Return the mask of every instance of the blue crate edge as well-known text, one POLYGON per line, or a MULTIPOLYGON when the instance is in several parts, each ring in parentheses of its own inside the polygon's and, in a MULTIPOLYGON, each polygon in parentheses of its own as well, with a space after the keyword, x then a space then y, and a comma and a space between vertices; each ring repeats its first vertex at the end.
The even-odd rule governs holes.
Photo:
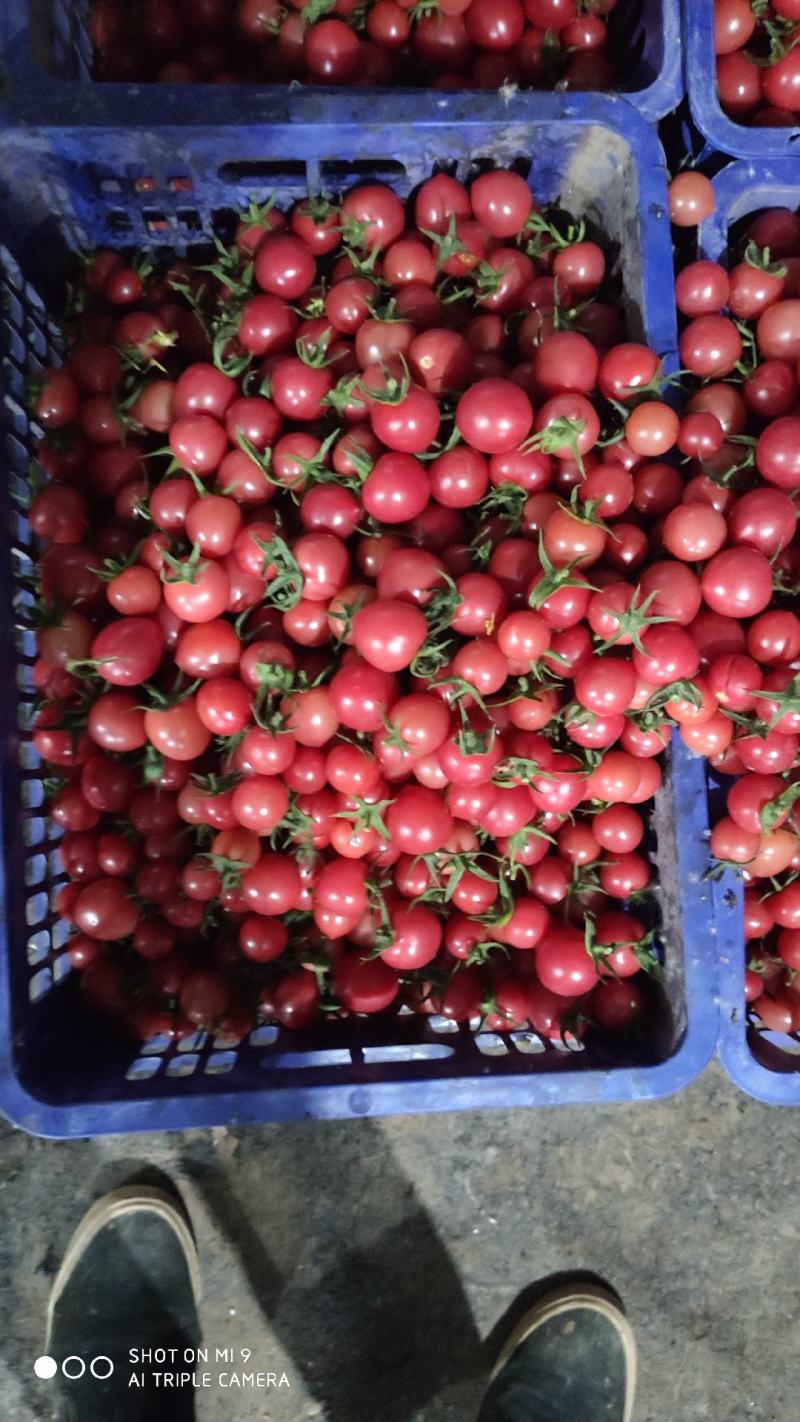
POLYGON ((723 111, 718 96, 714 31, 714 0, 682 0, 683 8, 685 79, 690 110, 699 129, 715 150, 730 157, 759 159, 797 156, 797 144, 800 139, 800 128, 752 127, 737 123, 723 111))

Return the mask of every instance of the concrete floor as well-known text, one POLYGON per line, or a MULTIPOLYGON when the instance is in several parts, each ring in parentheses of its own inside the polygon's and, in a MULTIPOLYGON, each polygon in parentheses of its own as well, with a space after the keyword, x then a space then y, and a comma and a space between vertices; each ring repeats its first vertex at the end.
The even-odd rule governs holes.
POLYGON ((785 1422, 796 1415, 800 1372, 800 1134, 796 1116, 765 1108, 741 1096, 714 1066, 685 1094, 656 1105, 525 1112, 470 1113, 53 1144, 4 1129, 0 1135, 0 1395, 8 1422, 50 1418, 47 1385, 33 1378, 32 1362, 41 1351, 49 1283, 71 1233, 89 1200, 147 1165, 168 1173, 181 1189, 195 1221, 205 1278, 204 1328, 210 1346, 252 1349, 250 1366, 289 1374, 290 1392, 204 1392, 198 1407, 199 1422, 472 1422, 497 1326, 518 1293, 534 1279, 563 1270, 585 1268, 614 1281, 636 1326, 642 1364, 636 1422, 785 1422))

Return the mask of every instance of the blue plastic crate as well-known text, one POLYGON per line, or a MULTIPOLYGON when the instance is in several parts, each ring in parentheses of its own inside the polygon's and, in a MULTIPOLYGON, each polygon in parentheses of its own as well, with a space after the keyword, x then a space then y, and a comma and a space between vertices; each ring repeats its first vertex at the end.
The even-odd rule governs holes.
MULTIPOLYGON (((238 1049, 200 1037, 175 1051, 158 1044, 136 1052, 82 1012, 63 958, 63 934, 50 908, 56 877, 53 834, 44 816, 41 772, 28 742, 30 633, 16 631, 12 600, 29 565, 27 524, 9 505, 13 545, 0 602, 0 637, 17 648, 18 676, 0 699, 5 918, 0 926, 0 1108, 31 1133, 66 1136, 286 1119, 656 1098, 680 1089, 698 1075, 714 1051, 717 1032, 710 888, 707 882, 707 816, 702 766, 676 742, 669 781, 659 798, 654 823, 664 935, 664 978, 652 1036, 645 1046, 597 1041, 569 1053, 523 1032, 504 1039, 414 1017, 332 1024, 322 1033, 300 1035, 264 1028, 238 1049)), ((387 179, 404 195, 441 163, 464 178, 489 161, 505 165, 532 155, 531 182, 538 196, 592 217, 619 251, 629 327, 666 355, 674 350, 675 326, 663 156, 654 135, 637 115, 595 97, 591 117, 575 123, 551 102, 548 122, 526 126, 477 124, 416 137, 384 127, 242 129, 235 134, 157 130, 146 134, 61 134, 61 152, 33 132, 0 134, 0 233, 7 246, 1 335, 5 381, 2 421, 7 472, 2 497, 22 496, 28 457, 36 434, 25 411, 24 380, 46 360, 53 336, 36 288, 48 293, 71 248, 91 242, 186 247, 254 197, 276 190, 281 204, 321 186, 345 188, 366 175, 387 179)))
MULTIPOLYGON (((719 1055, 728 1074, 739 1087, 752 1097, 774 1105, 800 1106, 800 1046, 789 1037, 759 1031, 747 1023, 744 995, 745 949, 743 934, 743 886, 737 874, 728 871, 715 886, 719 938, 720 1034, 719 1055)), ((800 205, 800 170, 794 162, 755 163, 739 161, 730 164, 713 179, 716 195, 716 211, 700 228, 701 255, 726 262, 730 231, 732 226, 766 208, 782 205, 796 211, 800 205)), ((712 797, 717 800, 720 815, 723 803, 718 787, 712 784, 712 797)))
MULTIPOLYGON (((92 52, 85 26, 91 0, 4 0, 0 9, 0 54, 5 75, 4 105, 11 121, 45 125, 80 124, 149 125, 154 101, 153 85, 91 83, 92 52)), ((176 123, 281 122, 369 122, 442 124, 476 119, 520 121, 540 118, 542 94, 521 90, 513 94, 469 91, 454 93, 424 89, 335 89, 320 86, 186 85, 158 85, 159 121, 176 123)), ((625 99, 652 123, 674 109, 682 96, 680 0, 620 0, 611 20, 613 46, 625 99)))
POLYGON ((715 150, 736 158, 749 158, 761 160, 797 156, 797 144, 800 139, 800 128, 756 127, 736 122, 725 113, 719 101, 717 81, 717 64, 714 41, 714 0, 683 0, 686 85, 692 115, 699 128, 715 150))

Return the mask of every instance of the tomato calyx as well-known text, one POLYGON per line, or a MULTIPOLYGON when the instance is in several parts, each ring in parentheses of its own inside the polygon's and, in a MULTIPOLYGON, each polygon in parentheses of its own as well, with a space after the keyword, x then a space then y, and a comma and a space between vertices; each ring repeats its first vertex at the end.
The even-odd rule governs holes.
POLYGON ((581 496, 581 485, 576 483, 571 492, 569 501, 560 501, 558 507, 576 522, 586 526, 590 526, 599 528, 616 541, 617 537, 612 528, 601 518, 597 516, 597 510, 600 506, 602 500, 592 499, 584 501, 581 496))
MULTIPOLYGON (((716 883, 724 879, 726 874, 731 873, 741 880, 744 876, 744 872, 747 867, 747 862, 742 862, 715 857, 714 861, 704 873, 702 877, 703 881, 716 883)), ((770 896, 765 894, 765 898, 770 896)))
POLYGON ((778 567, 773 560, 773 590, 780 595, 795 598, 800 596, 800 582, 792 581, 787 572, 783 569, 778 567))
POLYGON ((338 216, 341 211, 340 205, 327 198, 321 192, 307 195, 294 211, 301 216, 310 218, 316 224, 320 224, 333 215, 338 216))
POLYGON ((436 635, 451 626, 453 617, 462 604, 463 599, 452 577, 443 570, 440 575, 443 585, 435 588, 429 600, 425 605, 424 612, 429 628, 429 635, 436 635))
POLYGON ((474 293, 477 303, 496 293, 501 287, 506 268, 496 268, 484 259, 473 269, 470 275, 474 278, 474 293))
POLYGON ((767 700, 775 704, 777 708, 768 724, 768 730, 773 730, 786 715, 800 715, 800 674, 799 672, 783 690, 756 690, 752 692, 753 696, 761 700, 767 700))
POLYGON ((770 970, 783 961, 774 955, 766 952, 759 957, 752 958, 746 963, 747 970, 759 976, 767 978, 770 974, 770 970))
POLYGON ((432 15, 436 15, 440 13, 440 7, 439 0, 416 0, 409 12, 409 17, 414 24, 424 18, 432 15))
POLYGON ((628 948, 634 955, 640 968, 649 976, 659 981, 662 976, 662 967, 654 947, 656 938, 656 930, 651 930, 640 939, 620 940, 609 943, 598 941, 596 934, 596 921, 593 915, 587 913, 584 932, 584 941, 587 952, 597 966, 601 966, 607 975, 621 981, 610 960, 618 948, 628 948))
POLYGON ((628 719, 644 730, 651 730, 664 723, 660 712, 673 701, 684 701, 698 709, 703 705, 702 694, 691 680, 679 679, 664 686, 657 688, 640 711, 628 713, 628 719))
POLYGON ((477 706, 488 718, 488 711, 485 701, 476 687, 461 677, 454 674, 436 678, 435 685, 440 688, 446 688, 446 700, 448 705, 457 710, 462 717, 466 716, 468 705, 477 706))
POLYGON ((441 305, 445 307, 462 303, 474 297, 474 288, 469 279, 470 274, 469 270, 460 276, 445 275, 435 288, 435 293, 441 305))
MULTIPOLYGON (((258 468, 270 484, 278 487, 282 487, 281 483, 270 473, 272 461, 272 452, 271 448, 260 451, 240 429, 236 434, 237 445, 258 468)), ((221 492, 228 496, 235 490, 236 486, 226 486, 221 492)))
POLYGON ((158 785, 162 782, 164 770, 164 756, 149 742, 139 759, 138 765, 141 771, 143 779, 146 785, 158 785))
POLYGON ((183 673, 179 673, 178 677, 171 691, 167 692, 157 688, 149 683, 143 683, 137 689, 138 693, 144 697, 143 710, 165 710, 182 702, 194 694, 203 683, 201 679, 197 679, 189 683, 184 687, 180 685, 183 680, 183 673))
MULTIPOLYGON (((356 218, 352 213, 342 210, 340 228, 345 254, 351 258, 357 271, 373 271, 377 260, 379 249, 377 245, 370 246, 368 235, 371 225, 369 221, 356 218)), ((305 7, 302 13, 306 14, 311 5, 305 7)), ((331 8, 336 1, 331 0, 331 8)), ((321 0, 322 4, 327 0, 321 0)))
POLYGON ((361 797, 353 795, 348 797, 353 803, 354 808, 335 812, 334 818, 348 820, 356 832, 375 831, 383 842, 388 843, 390 839, 390 834, 385 822, 384 816, 393 803, 394 799, 387 799, 371 802, 361 797))
POLYGON ((619 414, 627 420, 631 412, 631 402, 639 403, 646 400, 659 399, 663 396, 665 387, 681 384, 682 377, 690 373, 686 371, 677 371, 667 377, 664 372, 663 362, 660 362, 653 378, 645 384, 625 387, 617 399, 606 395, 606 402, 619 414))
POLYGON ((288 11, 281 6, 270 16, 260 15, 258 21, 259 39, 262 35, 265 36, 276 37, 280 32, 283 21, 287 18, 288 11))
POLYGON ((174 348, 178 340, 178 332, 174 329, 167 329, 163 327, 159 327, 148 333, 142 344, 116 344, 114 348, 120 356, 124 367, 139 372, 148 371, 154 368, 162 371, 166 368, 158 361, 157 355, 149 354, 148 347, 155 347, 156 352, 165 352, 174 348))
POLYGON ((332 12, 335 7, 336 0, 308 0, 307 4, 299 11, 304 25, 310 27, 332 12))
MULTIPOLYGON (((753 54, 748 48, 745 52, 749 60, 758 67, 767 68, 772 66, 792 51, 800 41, 800 32, 795 21, 778 17, 769 18, 766 10, 758 12, 753 5, 754 11, 760 20, 761 31, 769 42, 769 51, 766 56, 753 54)), ((756 0, 756 4, 761 5, 761 0, 756 0)))
POLYGON ((201 572, 205 569, 207 562, 203 557, 202 552, 198 544, 194 544, 188 557, 178 558, 165 549, 162 553, 163 563, 160 576, 163 583, 195 585, 201 572))
POLYGON ((342 475, 330 467, 326 459, 340 432, 334 429, 323 441, 315 455, 308 459, 292 454, 292 462, 299 466, 301 473, 301 479, 292 485, 290 492, 296 501, 298 492, 305 492, 309 487, 324 484, 334 484, 338 487, 349 489, 358 495, 363 481, 371 471, 373 463, 366 455, 362 456, 355 451, 349 452, 348 457, 356 470, 356 477, 342 475))
MULTIPOLYGON (((435 589, 423 611, 429 628, 427 638, 415 655, 410 665, 411 674, 425 680, 439 679, 437 675, 450 662, 453 645, 453 640, 450 630, 453 617, 463 601, 454 581, 447 573, 441 573, 445 585, 435 589)), ((444 678, 449 683, 459 682, 459 678, 444 678)), ((470 694, 477 698, 479 693, 472 687, 470 694)))
POLYGON ((304 576, 289 546, 277 532, 270 540, 263 540, 257 537, 253 541, 263 554, 262 575, 268 578, 264 601, 284 611, 293 609, 301 601, 304 585, 304 576), (272 567, 276 570, 270 577, 269 572, 272 567))
POLYGON ((387 364, 381 363, 380 369, 384 373, 385 383, 383 387, 374 387, 363 384, 363 380, 359 380, 359 388, 373 403, 391 406, 401 405, 406 398, 411 387, 411 375, 404 357, 401 353, 399 359, 403 372, 399 380, 392 372, 387 364))
MULTIPOLYGON (((486 940, 476 943, 462 961, 464 966, 481 966, 490 961, 497 958, 497 955, 502 953, 508 960, 511 957, 509 946, 488 938, 486 940)), ((483 1004, 480 1011, 485 1012, 483 1004)))
POLYGON ((583 706, 580 702, 574 700, 567 703, 557 715, 565 725, 577 727, 592 726, 596 724, 599 718, 595 712, 583 706))
POLYGON ((229 792, 243 779, 240 771, 230 771, 222 775, 211 773, 205 775, 193 774, 190 781, 208 796, 215 796, 229 792))
POLYGON ((253 669, 258 683, 257 701, 261 706, 269 696, 278 695, 284 696, 299 688, 294 670, 282 663, 275 661, 271 662, 258 662, 253 669))
POLYGON ((209 866, 220 875, 222 892, 239 889, 244 872, 249 866, 243 861, 230 858, 211 852, 203 852, 198 857, 208 862, 209 866))
POLYGON ((362 447, 354 446, 347 450, 347 457, 355 472, 356 478, 350 479, 334 473, 330 473, 331 481, 340 483, 345 487, 350 487, 356 492, 372 471, 375 462, 362 447))
POLYGON ((751 240, 745 248, 743 255, 743 261, 748 265, 766 274, 779 278, 784 278, 787 274, 787 268, 781 261, 771 261, 770 249, 767 247, 763 248, 751 240))
POLYGON ((460 753, 464 756, 486 755, 492 751, 497 736, 493 729, 478 730, 469 723, 466 712, 461 706, 461 725, 455 736, 456 744, 460 753))
POLYGON ((410 670, 413 676, 428 681, 434 679, 437 675, 450 661, 453 648, 452 640, 448 637, 442 638, 429 635, 410 663, 410 670))
POLYGON ((320 287, 309 295, 303 305, 293 305, 291 309, 303 320, 317 319, 325 315, 325 285, 323 281, 320 287))
POLYGON ((718 710, 736 725, 744 729, 750 737, 765 740, 770 733, 770 726, 765 722, 754 719, 752 713, 748 714, 733 711, 730 707, 720 705, 718 710))
MULTIPOLYGON (((248 293, 253 284, 253 261, 242 262, 240 251, 235 247, 227 247, 214 232, 210 238, 216 253, 216 258, 214 262, 197 265, 196 270, 213 276, 228 293, 242 295, 248 293)), ((260 214, 256 225, 264 225, 263 221, 262 210, 251 204, 254 213, 260 214)))
POLYGON ((485 882, 500 886, 497 875, 488 870, 482 862, 486 857, 485 852, 479 849, 429 854, 421 856, 431 875, 431 883, 427 889, 413 901, 416 903, 429 902, 440 904, 450 904, 465 874, 469 872, 485 882))
POLYGON ((603 751, 592 747, 577 746, 569 752, 580 766, 580 772, 585 776, 589 776, 603 761, 603 751))
POLYGON ((117 559, 105 558, 100 568, 93 565, 90 570, 95 576, 103 582, 110 582, 124 572, 138 563, 141 546, 141 540, 126 558, 117 559))
POLYGON ((645 649, 641 640, 642 635, 650 626, 673 621, 668 616, 649 615, 648 610, 656 596, 655 591, 646 596, 641 603, 635 603, 636 592, 626 611, 613 611, 613 617, 617 624, 617 630, 610 638, 598 643, 596 649, 599 654, 604 653, 614 646, 624 637, 628 638, 631 644, 644 655, 645 649))
POLYGON ((514 878, 518 872, 525 870, 525 865, 516 857, 520 852, 524 852, 528 848, 531 837, 535 839, 543 839, 552 845, 556 843, 555 837, 538 825, 528 824, 510 835, 507 840, 506 853, 506 870, 510 877, 514 878))
POLYGON ((548 779, 552 780, 553 776, 540 766, 539 762, 531 758, 508 756, 499 762, 492 777, 492 783, 502 787, 513 787, 521 784, 530 785, 534 779, 541 780, 548 779))
POLYGON ((788 785, 786 789, 773 799, 762 806, 759 813, 759 822, 764 833, 768 833, 786 820, 787 814, 800 798, 800 781, 795 781, 788 785))
POLYGON ((317 849, 314 840, 314 822, 311 816, 302 810, 296 802, 291 804, 279 823, 270 833, 269 842, 272 849, 283 850, 290 842, 293 847, 296 857, 305 864, 313 864, 317 857, 317 849))
POLYGON ((366 409, 366 404, 361 397, 363 392, 360 374, 342 377, 326 394, 322 399, 321 404, 332 409, 339 415, 356 402, 366 409))
MULTIPOLYGON (((523 513, 529 494, 522 486, 512 483, 504 483, 491 488, 477 506, 482 516, 486 517, 497 516, 501 519, 510 536, 517 535, 522 525, 523 513)), ((480 545, 485 534, 479 525, 472 542, 480 545)))
POLYGON ((104 681, 98 670, 102 666, 111 664, 117 659, 113 655, 100 658, 69 659, 65 665, 65 669, 69 674, 89 683, 100 683, 104 681))
MULTIPOLYGON (((758 902, 764 902, 770 899, 773 894, 800 880, 800 871, 795 870, 790 873, 779 876, 770 876, 765 882, 769 885, 769 889, 761 898, 758 902)), ((746 864, 740 867, 747 868, 746 864)))
POLYGON ((586 235, 586 224, 582 219, 576 224, 569 218, 561 218, 562 226, 566 220, 566 230, 562 233, 555 214, 550 220, 543 211, 534 209, 528 215, 517 240, 529 257, 537 258, 571 247, 583 241, 586 235))
POLYGON ((557 276, 554 280, 554 299, 551 313, 554 331, 573 331, 579 329, 579 321, 584 312, 592 305, 592 299, 569 306, 565 306, 561 301, 558 294, 558 279, 557 276))
POLYGON ((253 720, 258 727, 276 736, 287 732, 287 717, 278 709, 264 710, 270 697, 279 694, 287 694, 276 691, 268 691, 260 690, 255 697, 252 708, 253 720))
POLYGON ((564 450, 568 450, 582 474, 586 476, 582 453, 579 446, 579 438, 587 423, 586 419, 575 419, 564 416, 552 421, 542 430, 528 437, 520 446, 521 452, 526 453, 537 451, 547 454, 561 454, 564 450))
POLYGON ((549 558, 545 547, 543 532, 539 532, 539 560, 541 569, 544 575, 529 592, 528 603, 530 607, 537 610, 555 593, 562 589, 574 587, 598 591, 582 576, 576 577, 572 574, 578 564, 576 559, 561 567, 556 567, 549 558))
MULTIPOLYGON (((132 379, 129 375, 123 377, 122 385, 113 392, 110 397, 112 411, 117 422, 127 430, 139 435, 145 433, 144 426, 134 417, 133 410, 142 393, 146 390, 149 383, 143 374, 139 379, 132 379)), ((159 365, 158 369, 164 371, 164 367, 159 365)))
MULTIPOLYGON (((745 321, 735 320, 734 324, 742 339, 742 354, 734 368, 745 380, 750 379, 758 367, 760 359, 756 337, 751 327, 745 321)), ((738 436, 735 442, 743 442, 746 437, 738 436)))
POLYGON ((220 317, 215 323, 212 344, 212 358, 214 366, 222 373, 233 378, 240 378, 251 366, 254 358, 251 353, 242 351, 236 340, 239 325, 238 320, 227 317, 220 317))
POLYGON ((344 221, 342 232, 351 232, 351 239, 348 244, 347 235, 343 236, 343 248, 351 263, 354 275, 365 276, 372 279, 379 285, 384 285, 383 280, 374 274, 379 254, 378 246, 367 247, 366 234, 370 223, 362 223, 349 215, 344 221))
POLYGON ((361 594, 351 602, 343 603, 338 603, 336 609, 328 614, 333 636, 338 643, 345 641, 352 631, 353 620, 358 611, 367 604, 365 594, 361 594))
MULTIPOLYGON (((748 473, 755 468, 755 449, 753 445, 748 451, 744 459, 726 469, 718 471, 711 468, 702 460, 701 465, 704 475, 714 484, 723 489, 741 487, 742 483, 740 476, 748 473)), ((740 442, 751 444, 750 437, 728 436, 728 443, 735 443, 740 442)))
MULTIPOLYGON (((435 255, 435 265, 437 273, 441 272, 446 263, 456 256, 469 255, 466 246, 457 236, 455 214, 451 213, 446 231, 442 234, 422 227, 418 230, 431 242, 435 255)), ((418 0, 418 5, 429 3, 438 11, 438 0, 418 0)), ((413 18, 415 10, 411 11, 413 18)))
POLYGON ((568 668, 569 664, 567 659, 551 649, 546 649, 537 661, 530 662, 528 672, 514 681, 514 693, 503 704, 511 704, 520 697, 535 697, 545 690, 559 691, 564 685, 563 679, 557 676, 554 668, 568 668))
MULTIPOLYGON (((447 453, 461 444, 461 437, 458 428, 454 424, 447 438, 443 443, 438 440, 428 449, 421 452, 415 456, 421 462, 430 462, 439 458, 442 454, 447 453)), ((446 423, 453 419, 453 411, 443 407, 441 413, 441 425, 446 427, 446 423)))
POLYGON ((259 204, 254 198, 250 198, 247 208, 239 211, 237 215, 239 224, 249 227, 261 227, 267 231, 272 230, 268 219, 276 204, 277 194, 273 192, 264 202, 259 204))
POLYGON ((333 328, 328 326, 319 336, 316 340, 312 341, 302 337, 296 341, 295 346, 297 357, 308 367, 314 369, 322 369, 334 363, 337 358, 336 353, 332 356, 328 355, 328 349, 333 336, 333 328))
POLYGON ((59 773, 54 772, 43 779, 42 783, 45 795, 49 798, 55 798, 70 782, 67 777, 59 773))

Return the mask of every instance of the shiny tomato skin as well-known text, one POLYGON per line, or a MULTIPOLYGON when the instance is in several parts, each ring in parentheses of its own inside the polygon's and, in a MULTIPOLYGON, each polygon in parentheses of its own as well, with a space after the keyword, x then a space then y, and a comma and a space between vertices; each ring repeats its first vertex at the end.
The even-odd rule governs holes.
POLYGON ((207 749, 211 741, 211 731, 204 726, 198 717, 193 697, 189 697, 168 708, 149 710, 144 713, 144 728, 150 742, 164 755, 174 760, 184 761, 197 759, 207 749))
POLYGON ((379 959, 365 959, 357 952, 350 952, 339 958, 334 967, 333 978, 334 989, 343 1007, 351 1012, 371 1014, 384 1011, 394 1003, 399 991, 399 979, 396 972, 386 963, 379 959))
POLYGON ((380 599, 358 610, 353 620, 354 643, 357 651, 371 665, 384 672, 397 672, 408 666, 425 641, 428 629, 424 616, 418 609, 396 599, 380 599))
POLYGON ((578 997, 597 985, 598 975, 593 962, 585 947, 583 934, 574 929, 558 928, 550 931, 539 944, 536 950, 536 970, 542 986, 560 997, 578 997))
POLYGON ((503 379, 489 378, 476 383, 460 398, 456 410, 456 424, 465 442, 482 453, 491 455, 513 450, 523 442, 531 427, 533 412, 530 402, 524 392, 511 382, 503 379))
POLYGON ((705 603, 713 611, 725 616, 744 618, 754 617, 767 607, 772 597, 772 568, 764 554, 755 549, 742 546, 717 553, 706 566, 702 574, 701 585, 705 603))

